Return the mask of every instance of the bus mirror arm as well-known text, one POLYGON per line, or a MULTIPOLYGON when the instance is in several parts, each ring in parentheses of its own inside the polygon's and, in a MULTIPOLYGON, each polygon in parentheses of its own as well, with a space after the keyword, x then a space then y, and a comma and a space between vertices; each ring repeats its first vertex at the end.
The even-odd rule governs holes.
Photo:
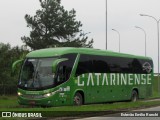
POLYGON ((12 65, 11 77, 12 76, 16 75, 15 74, 16 66, 24 60, 22 59, 15 61, 12 65))
POLYGON ((62 59, 58 59, 53 62, 52 67, 52 72, 55 73, 56 73, 57 68, 58 64, 64 61, 67 61, 69 59, 67 58, 60 58, 62 59))

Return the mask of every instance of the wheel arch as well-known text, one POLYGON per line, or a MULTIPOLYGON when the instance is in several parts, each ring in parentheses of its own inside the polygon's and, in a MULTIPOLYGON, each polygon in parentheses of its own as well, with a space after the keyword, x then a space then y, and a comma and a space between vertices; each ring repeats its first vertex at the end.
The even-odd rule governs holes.
POLYGON ((138 88, 133 88, 131 92, 130 100, 133 102, 137 101, 139 98, 139 93, 138 88))
POLYGON ((82 95, 83 101, 82 101, 84 105, 85 103, 85 95, 83 90, 81 89, 79 89, 75 91, 72 98, 74 98, 74 96, 76 93, 80 93, 82 95))
POLYGON ((133 88, 131 92, 131 93, 135 90, 137 93, 139 99, 139 92, 138 88, 133 88))

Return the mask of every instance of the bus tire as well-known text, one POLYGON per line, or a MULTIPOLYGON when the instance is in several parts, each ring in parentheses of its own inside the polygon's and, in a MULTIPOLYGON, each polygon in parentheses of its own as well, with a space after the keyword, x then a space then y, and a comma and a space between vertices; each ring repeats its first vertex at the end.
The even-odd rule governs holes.
POLYGON ((82 95, 78 92, 77 92, 74 97, 74 105, 79 106, 83 104, 83 99, 82 95))
POLYGON ((138 94, 136 90, 133 90, 131 96, 131 100, 132 102, 136 102, 138 99, 138 94))

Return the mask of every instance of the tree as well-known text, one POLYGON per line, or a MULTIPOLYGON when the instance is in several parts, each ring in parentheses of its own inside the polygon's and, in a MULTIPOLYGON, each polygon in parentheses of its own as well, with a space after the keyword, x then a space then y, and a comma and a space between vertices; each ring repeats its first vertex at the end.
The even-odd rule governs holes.
POLYGON ((11 67, 14 61, 18 60, 19 59, 23 59, 21 58, 25 56, 24 55, 29 51, 25 50, 21 49, 23 48, 17 47, 19 46, 13 47, 11 48, 10 44, 8 44, 0 43, 0 57, 1 55, 0 60, 0 94, 6 94, 16 92, 17 85, 18 75, 20 68, 20 64, 18 67, 16 71, 17 74, 13 77, 11 77, 11 67))
POLYGON ((36 15, 32 16, 31 16, 27 14, 25 15, 25 19, 27 23, 27 27, 31 28, 32 30, 29 37, 24 36, 21 39, 25 44, 33 49, 38 49, 57 46, 62 46, 67 47, 65 46, 80 47, 92 47, 93 41, 93 39, 91 40, 87 43, 88 38, 84 32, 79 28, 82 27, 82 23, 80 21, 76 21, 75 16, 76 18, 76 11, 73 9, 69 11, 65 10, 63 6, 61 4, 60 6, 61 0, 39 0, 41 5, 42 9, 36 11, 36 15))

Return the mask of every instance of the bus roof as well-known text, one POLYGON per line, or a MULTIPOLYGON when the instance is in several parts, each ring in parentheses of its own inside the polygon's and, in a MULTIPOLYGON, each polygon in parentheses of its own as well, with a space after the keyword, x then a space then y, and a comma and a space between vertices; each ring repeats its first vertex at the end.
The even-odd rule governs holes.
POLYGON ((152 59, 149 57, 140 56, 128 54, 115 52, 106 50, 102 50, 90 48, 82 48, 66 47, 60 47, 58 48, 49 48, 37 50, 33 51, 29 53, 28 53, 26 57, 28 58, 43 57, 49 57, 58 56, 71 53, 87 54, 95 55, 110 56, 123 57, 132 58, 147 59, 152 59))

